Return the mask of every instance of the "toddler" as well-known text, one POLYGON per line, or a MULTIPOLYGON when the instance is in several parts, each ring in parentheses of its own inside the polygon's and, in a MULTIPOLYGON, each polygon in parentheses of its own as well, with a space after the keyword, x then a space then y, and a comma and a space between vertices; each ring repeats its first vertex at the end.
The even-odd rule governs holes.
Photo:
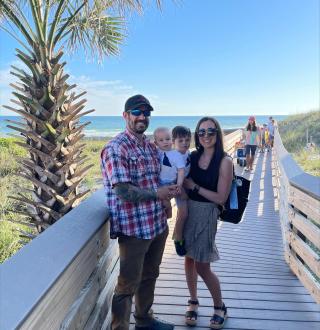
MULTIPOLYGON (((164 127, 157 128, 154 132, 154 140, 159 149, 159 155, 161 164, 160 185, 177 184, 179 192, 179 197, 176 198, 177 212, 177 217, 173 236, 177 254, 180 256, 186 255, 183 236, 183 227, 188 214, 187 203, 187 196, 182 186, 185 177, 189 174, 190 168, 190 154, 189 150, 191 138, 191 133, 188 128, 181 126, 176 126, 172 131, 172 136, 169 129, 164 127), (172 151, 172 144, 174 144, 175 149, 172 151)), ((169 202, 165 204, 166 210, 171 210, 171 206, 169 202)), ((170 214, 166 214, 170 217, 170 214)))

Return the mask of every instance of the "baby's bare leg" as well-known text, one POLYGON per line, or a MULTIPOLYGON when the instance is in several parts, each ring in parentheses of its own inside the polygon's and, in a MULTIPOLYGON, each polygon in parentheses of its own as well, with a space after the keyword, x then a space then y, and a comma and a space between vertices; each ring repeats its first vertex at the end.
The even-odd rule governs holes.
POLYGON ((182 189, 182 193, 179 197, 177 208, 177 214, 175 227, 174 232, 174 240, 178 241, 182 241, 183 239, 183 232, 185 221, 188 215, 188 208, 187 203, 188 197, 184 189, 182 189))
POLYGON ((168 200, 164 200, 163 203, 165 208, 166 216, 167 214, 167 219, 170 219, 172 216, 172 211, 171 202, 168 200))
POLYGON ((182 241, 183 239, 183 232, 185 221, 187 217, 188 213, 187 202, 186 200, 181 200, 177 209, 177 214, 174 232, 174 240, 178 241, 182 241))

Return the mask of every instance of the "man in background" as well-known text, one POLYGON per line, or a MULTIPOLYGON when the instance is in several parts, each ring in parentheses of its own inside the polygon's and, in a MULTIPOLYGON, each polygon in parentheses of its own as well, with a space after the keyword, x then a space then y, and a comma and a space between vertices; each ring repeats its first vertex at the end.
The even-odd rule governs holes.
POLYGON ((269 141, 269 145, 271 149, 273 146, 274 140, 274 136, 275 122, 272 116, 270 116, 269 119, 268 125, 269 141))

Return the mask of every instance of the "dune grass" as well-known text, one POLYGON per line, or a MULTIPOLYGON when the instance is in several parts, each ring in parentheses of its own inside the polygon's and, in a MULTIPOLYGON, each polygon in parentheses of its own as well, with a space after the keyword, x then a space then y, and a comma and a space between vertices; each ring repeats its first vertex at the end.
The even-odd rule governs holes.
POLYGON ((84 150, 84 154, 88 157, 88 164, 93 164, 93 166, 90 170, 88 174, 84 179, 82 183, 84 186, 92 190, 95 190, 101 187, 102 187, 102 179, 100 165, 100 155, 101 151, 108 140, 109 139, 103 140, 95 140, 87 139, 89 140, 85 140, 86 145, 84 150))
POLYGON ((312 175, 316 176, 320 176, 320 150, 317 146, 316 148, 307 150, 305 149, 301 149, 300 151, 293 153, 293 156, 295 160, 301 167, 304 171, 312 175))
POLYGON ((278 123, 280 135, 284 145, 288 152, 292 154, 295 160, 301 167, 304 171, 312 175, 320 176, 320 110, 315 111, 311 111, 307 113, 297 114, 288 116, 285 120, 278 123), (309 142, 311 138, 315 146, 312 148, 306 148, 307 142, 307 131, 309 142))
POLYGON ((25 150, 14 143, 14 139, 10 138, 0 138, 0 264, 19 250, 23 245, 24 239, 20 236, 19 231, 29 231, 26 226, 17 224, 12 222, 13 220, 22 221, 26 218, 21 215, 13 213, 11 210, 19 207, 14 200, 10 199, 9 196, 13 195, 22 188, 27 188, 29 185, 27 181, 14 175, 19 169, 18 163, 16 161, 16 156, 21 157, 26 155, 25 150))

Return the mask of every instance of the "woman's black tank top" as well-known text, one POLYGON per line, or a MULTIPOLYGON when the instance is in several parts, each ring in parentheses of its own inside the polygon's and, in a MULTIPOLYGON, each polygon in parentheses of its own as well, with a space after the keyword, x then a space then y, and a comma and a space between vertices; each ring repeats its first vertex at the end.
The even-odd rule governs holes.
MULTIPOLYGON (((213 156, 209 165, 206 170, 200 168, 198 164, 201 154, 197 151, 193 151, 191 154, 191 165, 189 177, 192 178, 195 183, 204 188, 215 192, 217 191, 217 187, 219 175, 219 171, 221 159, 215 159, 218 157, 213 156)), ((190 190, 188 193, 189 198, 196 201, 205 202, 211 202, 204 197, 190 190)))

